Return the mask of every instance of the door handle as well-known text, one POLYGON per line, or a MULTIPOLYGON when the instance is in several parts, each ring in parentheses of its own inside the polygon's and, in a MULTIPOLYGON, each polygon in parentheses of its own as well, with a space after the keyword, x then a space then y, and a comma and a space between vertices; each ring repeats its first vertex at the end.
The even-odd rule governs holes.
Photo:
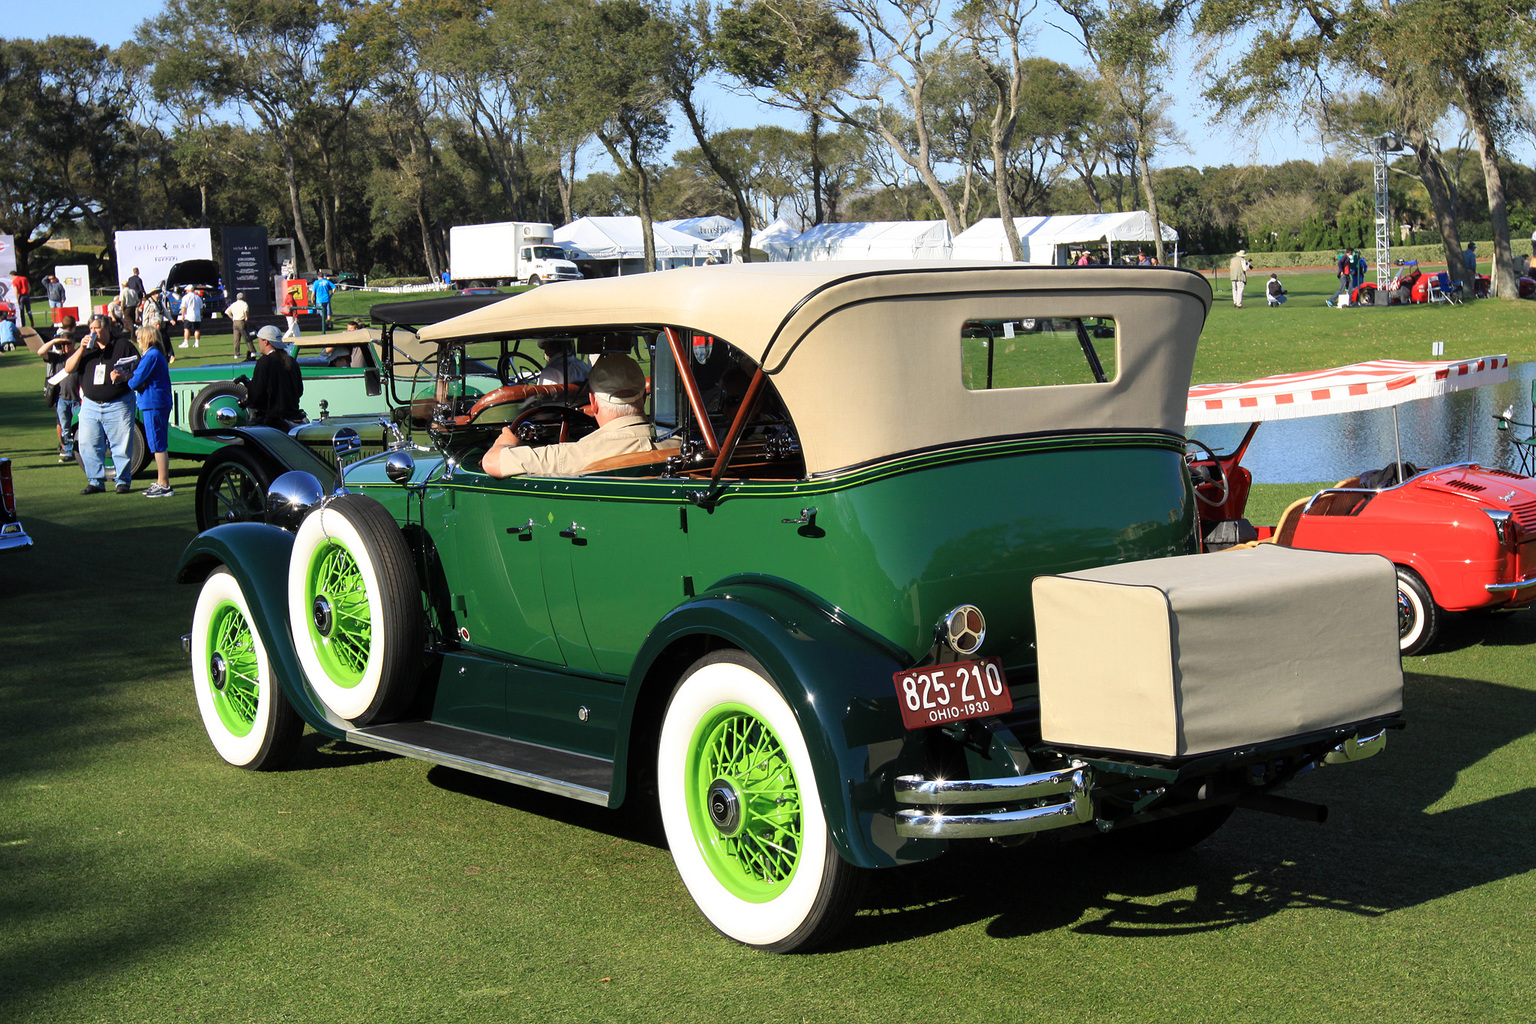
POLYGON ((809 507, 801 510, 801 515, 797 518, 786 518, 781 520, 781 524, 804 525, 813 524, 818 511, 817 507, 809 507))
POLYGON ((534 528, 541 527, 541 524, 536 523, 530 518, 526 523, 520 526, 514 526, 506 528, 506 533, 519 536, 524 539, 530 539, 534 528))
POLYGON ((584 542, 584 538, 580 538, 576 535, 580 532, 585 532, 585 528, 573 521, 570 526, 560 531, 558 535, 563 538, 574 540, 580 542, 584 542))

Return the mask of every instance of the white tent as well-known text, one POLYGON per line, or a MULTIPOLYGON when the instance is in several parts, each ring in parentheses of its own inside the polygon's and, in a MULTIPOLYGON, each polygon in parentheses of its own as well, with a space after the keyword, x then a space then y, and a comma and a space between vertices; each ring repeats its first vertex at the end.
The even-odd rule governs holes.
MULTIPOLYGON (((569 251, 573 259, 588 261, 616 261, 618 273, 637 273, 643 270, 644 248, 639 217, 586 217, 554 230, 554 241, 569 251)), ((653 236, 658 269, 701 264, 712 258, 720 258, 720 248, 714 244, 653 222, 653 236)))
POLYGON ((915 259, 947 258, 950 253, 950 235, 946 221, 927 221, 833 223, 816 225, 794 239, 790 244, 789 259, 801 261, 818 260, 915 259))
POLYGON ((658 222, 663 226, 697 238, 711 241, 719 239, 724 235, 734 232, 739 235, 742 226, 740 219, 733 219, 720 215, 707 216, 658 222))
MULTIPOLYGON (((1024 249, 1024 262, 1045 265, 1067 263, 1070 245, 1107 244, 1113 252, 1117 243, 1128 245, 1138 243, 1151 244, 1154 240, 1152 218, 1145 210, 1119 213, 1023 217, 1014 219, 1024 249)), ((985 218, 953 238, 952 255, 954 259, 1012 260, 1000 218, 985 218)), ((1176 243, 1179 237, 1176 230, 1164 224, 1161 228, 1163 241, 1176 243)))
MULTIPOLYGON (((772 261, 784 261, 789 259, 790 245, 799 232, 787 222, 781 218, 764 228, 753 232, 751 243, 754 261, 761 261, 764 255, 772 261)), ((739 224, 734 229, 716 238, 715 243, 730 250, 734 262, 742 262, 740 252, 743 233, 739 224)))

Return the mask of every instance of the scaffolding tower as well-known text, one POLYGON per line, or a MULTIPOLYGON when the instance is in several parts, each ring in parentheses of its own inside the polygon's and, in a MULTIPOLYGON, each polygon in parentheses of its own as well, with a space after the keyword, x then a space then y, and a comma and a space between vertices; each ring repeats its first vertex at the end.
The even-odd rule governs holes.
POLYGON ((1388 134, 1374 139, 1374 210, 1375 216, 1377 288, 1384 294, 1391 278, 1390 233, 1388 195, 1388 154, 1400 152, 1402 148, 1401 140, 1397 136, 1388 134))

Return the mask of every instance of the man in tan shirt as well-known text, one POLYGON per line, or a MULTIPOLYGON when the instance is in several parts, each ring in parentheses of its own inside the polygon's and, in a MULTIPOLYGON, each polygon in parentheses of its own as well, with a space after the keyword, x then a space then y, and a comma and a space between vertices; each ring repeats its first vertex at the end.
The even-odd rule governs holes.
POLYGON ((1233 303, 1236 308, 1243 308, 1243 294, 1249 266, 1245 250, 1240 249, 1232 258, 1229 265, 1229 272, 1233 303))
POLYGON ((643 371, 628 355, 610 354, 603 357, 592 367, 587 379, 591 400, 586 410, 598 423, 599 429, 578 441, 533 448, 525 446, 510 427, 505 427, 481 462, 483 471, 496 478, 520 475, 555 476, 576 476, 595 461, 618 455, 655 449, 650 424, 644 413, 646 383, 643 371))

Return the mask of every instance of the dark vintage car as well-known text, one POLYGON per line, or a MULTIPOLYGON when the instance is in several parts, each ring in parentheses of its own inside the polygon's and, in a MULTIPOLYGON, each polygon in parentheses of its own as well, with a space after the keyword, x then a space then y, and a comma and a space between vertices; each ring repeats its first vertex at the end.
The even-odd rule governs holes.
POLYGON ((1376 754, 1402 711, 1392 568, 1386 559, 1275 548, 1203 556, 1181 429, 1191 364, 1212 293, 1203 277, 1179 270, 1032 268, 944 263, 751 264, 688 269, 538 289, 423 328, 418 340, 438 347, 433 388, 410 407, 421 426, 374 455, 345 455, 355 440, 338 429, 339 482, 298 467, 273 481, 265 521, 215 526, 189 545, 176 575, 200 588, 187 645, 201 718, 217 754, 238 767, 276 770, 292 758, 302 729, 611 808, 656 801, 681 880, 709 922, 735 941, 777 952, 810 947, 834 934, 888 869, 941 856, 954 843, 1116 835, 1147 850, 1187 847, 1214 832, 1237 807, 1321 819, 1324 809, 1277 793, 1299 773, 1376 754), (577 475, 492 477, 480 462, 505 427, 535 447, 580 437, 593 428, 585 386, 530 382, 527 352, 554 338, 601 361, 631 354, 650 376, 644 422, 655 448, 590 462, 577 475))
MULTIPOLYGON (((1421 654, 1437 641, 1445 612, 1484 613, 1524 607, 1536 599, 1536 479, 1503 469, 1464 462, 1420 468, 1398 456, 1391 464, 1370 468, 1291 504, 1273 527, 1255 528, 1254 537, 1298 549, 1379 554, 1393 562, 1397 578, 1400 645, 1403 655, 1421 654)), ((1221 524, 1243 521, 1252 475, 1241 463, 1262 422, 1388 407, 1462 390, 1502 382, 1508 378, 1508 357, 1495 355, 1459 360, 1423 361, 1379 360, 1322 370, 1278 375, 1240 384, 1201 385, 1189 391, 1189 428, 1227 423, 1250 423, 1248 431, 1230 453, 1218 454, 1200 442, 1192 460, 1203 532, 1209 535, 1221 524)))

